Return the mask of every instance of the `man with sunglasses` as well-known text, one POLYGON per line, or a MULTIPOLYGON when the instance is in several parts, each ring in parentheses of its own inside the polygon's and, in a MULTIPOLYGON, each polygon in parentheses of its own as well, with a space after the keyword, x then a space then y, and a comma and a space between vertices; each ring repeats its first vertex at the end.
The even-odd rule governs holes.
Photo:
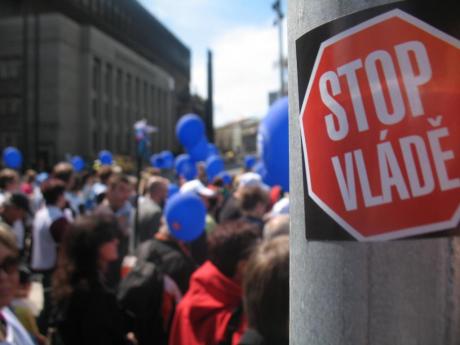
POLYGON ((32 345, 34 344, 30 336, 8 307, 12 300, 18 287, 19 279, 18 267, 19 263, 19 252, 15 242, 14 236, 6 229, 0 226, 0 345, 32 345))

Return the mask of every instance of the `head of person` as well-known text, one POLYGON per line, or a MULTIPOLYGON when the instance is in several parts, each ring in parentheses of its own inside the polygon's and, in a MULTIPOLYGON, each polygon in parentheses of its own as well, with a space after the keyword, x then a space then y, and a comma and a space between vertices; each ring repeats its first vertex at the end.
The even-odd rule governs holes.
POLYGON ((5 199, 0 206, 0 214, 5 222, 10 225, 11 225, 18 220, 24 219, 29 212, 30 214, 30 207, 29 200, 25 194, 19 193, 15 193, 9 194, 9 193, 5 195, 5 199))
POLYGON ((19 285, 19 274, 18 270, 19 264, 19 254, 15 239, 10 231, 0 226, 0 308, 2 308, 9 305, 13 298, 15 297, 16 291, 19 285))
POLYGON ((111 208, 116 211, 122 207, 129 199, 131 195, 133 189, 131 183, 129 179, 126 175, 120 174, 114 174, 108 179, 107 185, 106 198, 111 208))
POLYGON ((37 175, 37 172, 35 170, 31 169, 27 169, 24 175, 24 182, 31 183, 31 184, 34 183, 37 175))
POLYGON ((187 182, 182 185, 180 189, 180 193, 193 193, 201 198, 205 205, 206 209, 210 209, 209 208, 213 202, 213 201, 217 196, 215 191, 211 189, 206 187, 199 179, 195 179, 187 182))
POLYGON ((100 182, 103 184, 107 184, 108 180, 109 180, 113 173, 113 169, 112 166, 107 165, 103 165, 98 169, 97 174, 98 177, 100 182))
POLYGON ((19 191, 20 183, 20 179, 18 173, 14 170, 7 168, 0 170, 0 190, 10 192, 15 192, 19 191))
POLYGON ((56 164, 53 169, 53 177, 60 180, 64 183, 65 187, 70 190, 75 182, 75 176, 73 167, 70 163, 66 162, 61 162, 57 164, 56 164))
POLYGON ((255 250, 248 261, 246 266, 246 270, 243 282, 243 293, 244 305, 248 318, 249 327, 256 330, 266 339, 270 339, 275 343, 285 343, 288 338, 289 308, 289 241, 288 236, 278 236, 278 237, 262 242, 255 250))
POLYGON ((285 214, 280 214, 282 215, 277 215, 270 217, 268 221, 266 222, 264 227, 263 232, 264 239, 271 239, 281 235, 289 235, 290 224, 289 223, 289 215, 285 214))
POLYGON ((55 178, 49 178, 42 183, 40 187, 43 197, 47 206, 55 206, 60 208, 64 208, 66 203, 65 195, 64 195, 66 188, 64 183, 62 180, 55 178))
POLYGON ((243 221, 238 220, 231 221, 218 225, 210 235, 208 241, 209 260, 216 266, 221 273, 239 283, 241 283, 244 273, 247 260, 256 244, 260 241, 260 232, 255 225, 243 221))
POLYGON ((117 229, 118 225, 115 217, 106 215, 93 215, 80 217, 71 225, 65 237, 54 279, 54 289, 58 300, 69 295, 76 286, 83 286, 88 288, 100 286, 101 282, 101 273, 106 271, 108 263, 115 261, 118 257, 118 246, 117 229))
POLYGON ((250 186, 242 189, 240 196, 240 204, 241 210, 243 215, 256 217, 257 218, 262 218, 266 212, 269 200, 267 192, 259 186, 250 186))
POLYGON ((163 207, 168 194, 168 184, 169 184, 168 180, 162 177, 158 176, 153 176, 148 180, 147 189, 148 193, 151 199, 156 203, 162 207, 163 207))

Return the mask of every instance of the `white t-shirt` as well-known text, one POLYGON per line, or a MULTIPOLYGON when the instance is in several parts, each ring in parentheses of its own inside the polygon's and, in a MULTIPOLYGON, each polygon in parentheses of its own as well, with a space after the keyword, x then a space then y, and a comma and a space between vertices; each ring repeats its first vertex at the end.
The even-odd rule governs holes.
POLYGON ((27 331, 24 328, 19 321, 11 311, 6 307, 0 309, 6 321, 6 332, 7 332, 5 341, 0 341, 0 345, 34 345, 34 343, 27 331))

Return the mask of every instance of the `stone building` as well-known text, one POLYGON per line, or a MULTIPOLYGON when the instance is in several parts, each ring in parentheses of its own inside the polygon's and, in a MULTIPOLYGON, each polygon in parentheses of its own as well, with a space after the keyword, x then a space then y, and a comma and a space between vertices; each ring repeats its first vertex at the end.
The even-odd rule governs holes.
POLYGON ((78 154, 89 160, 95 158, 100 150, 106 149, 117 155, 134 157, 135 147, 133 124, 140 119, 147 119, 148 123, 158 127, 160 131, 152 136, 152 152, 168 149, 173 151, 179 149, 174 134, 175 124, 190 102, 189 86, 190 74, 190 50, 135 0, 1 0, 0 8, 0 150, 9 145, 19 147, 30 165, 49 165, 70 155, 78 154))

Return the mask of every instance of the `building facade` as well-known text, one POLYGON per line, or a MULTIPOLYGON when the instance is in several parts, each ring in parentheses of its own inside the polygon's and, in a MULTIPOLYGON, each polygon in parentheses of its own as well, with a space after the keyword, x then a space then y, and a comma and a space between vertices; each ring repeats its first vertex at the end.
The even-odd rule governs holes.
POLYGON ((89 160, 94 159, 100 150, 105 149, 116 155, 135 157, 135 143, 133 125, 137 120, 145 119, 160 130, 152 136, 152 152, 168 149, 175 151, 178 147, 174 133, 176 123, 189 101, 190 51, 134 0, 115 1, 111 0, 47 0, 21 1, 3 0, 1 11, 6 15, 0 19, 0 125, 0 149, 10 145, 19 147, 31 164, 51 164, 70 155, 78 154, 89 160))
POLYGON ((223 153, 229 158, 233 158, 240 159, 244 157, 244 155, 251 154, 256 154, 257 150, 257 137, 260 120, 255 118, 250 118, 229 123, 215 129, 216 144, 222 153, 223 153))

